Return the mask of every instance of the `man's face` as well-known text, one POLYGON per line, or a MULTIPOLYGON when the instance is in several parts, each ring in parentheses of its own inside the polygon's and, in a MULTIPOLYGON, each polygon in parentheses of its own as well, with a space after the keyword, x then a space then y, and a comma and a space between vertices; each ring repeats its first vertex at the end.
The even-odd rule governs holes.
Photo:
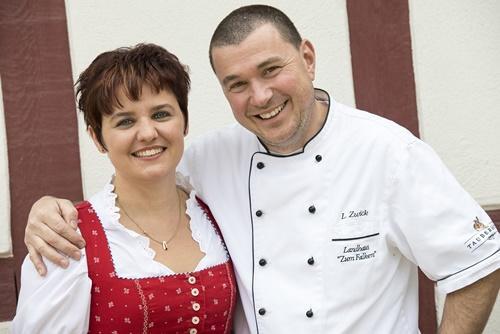
POLYGON ((307 141, 320 129, 321 123, 314 121, 313 112, 316 106, 312 81, 314 77, 315 54, 312 44, 305 39, 298 50, 291 44, 283 39, 278 31, 270 24, 264 24, 251 33, 248 37, 239 44, 212 48, 212 54, 215 72, 221 84, 226 97, 238 122, 259 137, 271 151, 284 154, 293 152, 303 147, 307 141))

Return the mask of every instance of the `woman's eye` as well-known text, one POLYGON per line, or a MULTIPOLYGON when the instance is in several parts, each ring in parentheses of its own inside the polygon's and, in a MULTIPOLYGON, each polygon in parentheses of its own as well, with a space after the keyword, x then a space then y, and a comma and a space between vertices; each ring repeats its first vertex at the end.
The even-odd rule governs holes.
POLYGON ((171 115, 170 114, 170 113, 166 111, 158 111, 153 114, 152 118, 157 120, 159 119, 163 119, 171 115))
POLYGON ((123 119, 119 121, 116 126, 119 127, 126 127, 132 124, 133 123, 132 119, 123 119))

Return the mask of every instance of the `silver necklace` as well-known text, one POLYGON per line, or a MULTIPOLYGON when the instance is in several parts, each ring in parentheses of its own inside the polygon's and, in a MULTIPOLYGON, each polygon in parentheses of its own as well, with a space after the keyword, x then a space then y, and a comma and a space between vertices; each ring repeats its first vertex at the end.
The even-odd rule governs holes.
POLYGON ((178 204, 179 210, 178 217, 176 225, 174 232, 171 237, 166 240, 161 240, 161 241, 156 239, 148 233, 130 216, 122 205, 118 203, 118 197, 116 201, 118 205, 131 222, 139 228, 143 235, 147 237, 158 244, 162 246, 163 250, 166 251, 168 250, 168 243, 174 239, 178 232, 181 220, 182 214, 182 210, 181 199, 178 191, 176 188, 176 191, 178 199, 178 204))

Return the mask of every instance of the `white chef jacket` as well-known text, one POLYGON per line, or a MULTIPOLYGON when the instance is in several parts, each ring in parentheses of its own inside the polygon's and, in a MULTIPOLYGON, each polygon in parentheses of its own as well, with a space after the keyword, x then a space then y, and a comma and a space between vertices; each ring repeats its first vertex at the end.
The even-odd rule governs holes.
MULTIPOLYGON (((92 283, 88 275, 87 262, 84 249, 81 261, 70 260, 69 268, 63 269, 47 260, 48 272, 46 277, 40 277, 27 257, 22 265, 21 284, 21 290, 16 315, 12 323, 12 333, 51 333, 72 334, 88 332, 92 283)), ((108 183, 101 191, 91 197, 89 201, 98 216, 106 234, 116 273, 119 277, 131 279, 172 275, 176 273, 161 263, 154 260, 155 251, 149 247, 149 239, 144 236, 126 228, 119 221, 119 208, 115 206, 116 195, 112 184, 108 183)), ((218 234, 195 198, 196 194, 180 175, 177 175, 178 184, 191 194, 186 202, 186 213, 190 218, 190 227, 193 239, 197 241, 201 250, 205 255, 198 264, 195 271, 197 271, 226 262, 229 258, 218 234)))
MULTIPOLYGON (((285 157, 270 154, 254 135, 237 124, 210 134, 193 143, 185 154, 182 167, 203 199, 210 207, 221 229, 235 267, 238 285, 247 321, 252 333, 418 333, 418 299, 417 266, 446 293, 462 288, 500 268, 500 241, 496 228, 485 212, 460 186, 431 148, 400 126, 386 119, 330 101, 328 117, 319 133, 306 144, 303 151, 285 157)), ((317 99, 329 102, 327 92, 316 90, 317 99)))

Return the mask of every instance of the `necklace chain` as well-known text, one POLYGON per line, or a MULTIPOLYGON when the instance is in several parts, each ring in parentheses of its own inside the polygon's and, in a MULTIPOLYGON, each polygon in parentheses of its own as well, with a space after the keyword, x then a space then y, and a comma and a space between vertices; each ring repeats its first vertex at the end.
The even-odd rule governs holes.
POLYGON ((175 229, 171 237, 166 240, 158 240, 148 233, 130 216, 122 205, 118 203, 118 199, 116 200, 118 205, 123 212, 129 219, 132 223, 138 227, 142 233, 144 235, 153 241, 162 246, 163 250, 167 251, 168 249, 168 243, 174 239, 178 232, 181 220, 182 214, 182 209, 181 198, 179 194, 179 192, 176 188, 176 192, 178 199, 178 204, 179 210, 178 217, 175 229))

